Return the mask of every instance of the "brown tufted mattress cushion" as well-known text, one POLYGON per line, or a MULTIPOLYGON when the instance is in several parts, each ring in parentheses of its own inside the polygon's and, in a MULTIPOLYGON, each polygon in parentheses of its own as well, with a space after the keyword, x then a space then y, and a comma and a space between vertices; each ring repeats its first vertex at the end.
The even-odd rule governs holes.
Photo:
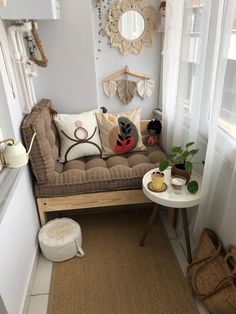
POLYGON ((35 197, 49 197, 66 196, 96 192, 135 189, 141 188, 143 174, 154 168, 156 163, 165 155, 159 146, 148 147, 147 151, 126 153, 122 155, 117 155, 104 159, 99 156, 93 156, 77 159, 63 164, 57 161, 59 148, 57 131, 52 118, 53 112, 51 101, 47 100, 42 100, 23 121, 22 128, 22 133, 26 147, 28 148, 34 132, 37 134, 30 155, 30 161, 32 170, 36 179, 34 185, 35 197))
POLYGON ((57 131, 52 119, 53 111, 52 105, 50 100, 43 99, 39 104, 32 109, 31 113, 26 116, 22 124, 21 129, 25 145, 28 150, 32 137, 35 131, 36 135, 30 155, 30 162, 32 170, 36 179, 38 183, 47 183, 50 179, 53 172, 58 168, 60 168, 60 164, 57 162, 58 156, 59 147, 57 131))
POLYGON ((104 159, 98 156, 93 156, 67 162, 63 167, 60 172, 55 171, 51 177, 50 181, 46 184, 35 184, 35 193, 37 197, 48 197, 74 195, 97 192, 133 189, 139 189, 142 185, 142 178, 145 173, 155 167, 155 163, 159 161, 164 155, 163 151, 157 146, 151 147, 145 152, 132 152, 128 154, 114 156, 104 159))

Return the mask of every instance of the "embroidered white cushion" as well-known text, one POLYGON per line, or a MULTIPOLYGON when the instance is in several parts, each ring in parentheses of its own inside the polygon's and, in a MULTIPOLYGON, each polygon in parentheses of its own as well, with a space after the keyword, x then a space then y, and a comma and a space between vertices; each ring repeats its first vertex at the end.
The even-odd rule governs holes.
POLYGON ((75 159, 86 156, 97 155, 101 155, 101 144, 97 122, 95 114, 98 110, 94 110, 86 112, 79 114, 58 114, 54 116, 54 120, 60 137, 60 156, 59 161, 64 162, 69 161, 75 159))

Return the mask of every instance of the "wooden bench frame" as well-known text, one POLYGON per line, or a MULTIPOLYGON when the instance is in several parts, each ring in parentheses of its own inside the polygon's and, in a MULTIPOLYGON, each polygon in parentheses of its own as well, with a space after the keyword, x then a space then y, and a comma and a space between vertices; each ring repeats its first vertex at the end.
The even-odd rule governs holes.
POLYGON ((101 192, 70 196, 59 197, 45 198, 37 198, 37 202, 40 221, 43 226, 46 222, 46 215, 48 212, 73 210, 74 209, 82 209, 103 207, 123 205, 136 204, 153 203, 143 193, 142 189, 137 189, 135 190, 125 190, 106 192, 101 192))

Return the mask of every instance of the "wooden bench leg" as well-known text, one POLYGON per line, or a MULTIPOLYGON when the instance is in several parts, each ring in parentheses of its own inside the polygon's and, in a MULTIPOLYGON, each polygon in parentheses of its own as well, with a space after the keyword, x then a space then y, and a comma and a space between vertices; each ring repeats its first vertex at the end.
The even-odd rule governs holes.
POLYGON ((140 241, 140 246, 143 246, 147 236, 149 233, 153 222, 158 212, 158 206, 156 203, 149 218, 148 222, 146 226, 142 237, 140 241))
POLYGON ((41 199, 37 199, 37 203, 39 216, 41 225, 43 226, 46 222, 46 214, 44 208, 45 210, 45 207, 41 199))

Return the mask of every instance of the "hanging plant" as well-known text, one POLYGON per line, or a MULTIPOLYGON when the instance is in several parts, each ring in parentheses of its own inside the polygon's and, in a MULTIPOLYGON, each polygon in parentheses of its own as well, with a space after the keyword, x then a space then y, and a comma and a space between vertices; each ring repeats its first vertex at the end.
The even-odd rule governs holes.
MULTIPOLYGON (((94 0, 94 5, 97 11, 98 19, 98 35, 97 52, 97 56, 96 58, 98 61, 99 57, 99 53, 101 53, 102 36, 103 37, 107 36, 106 35, 105 27, 104 22, 104 17, 106 16, 110 6, 111 0, 94 0)), ((111 46, 110 40, 109 42, 108 40, 108 45, 111 46)))

